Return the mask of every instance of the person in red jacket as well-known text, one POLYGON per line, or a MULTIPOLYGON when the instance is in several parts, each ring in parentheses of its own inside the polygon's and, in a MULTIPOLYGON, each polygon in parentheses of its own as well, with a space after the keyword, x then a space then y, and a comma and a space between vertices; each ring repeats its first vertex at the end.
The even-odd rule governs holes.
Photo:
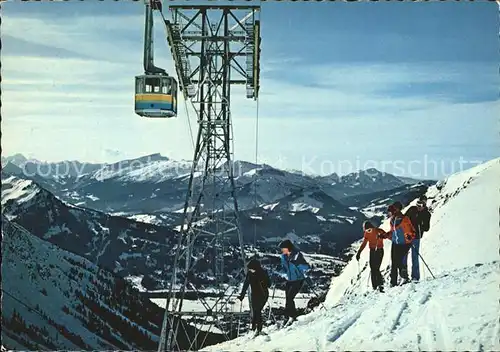
POLYGON ((405 268, 403 260, 407 254, 415 237, 415 230, 409 218, 402 214, 403 205, 399 201, 389 206, 388 209, 390 228, 389 232, 379 236, 388 239, 392 240, 391 255, 391 287, 398 285, 398 272, 403 279, 403 283, 409 282, 408 274, 405 268))
POLYGON ((374 290, 380 290, 382 293, 384 289, 384 282, 380 269, 384 254, 383 243, 383 239, 379 237, 385 233, 385 231, 379 228, 376 228, 370 221, 366 221, 363 223, 364 237, 363 242, 356 255, 356 259, 359 261, 361 253, 368 243, 370 251, 369 263, 370 265, 371 278, 372 286, 374 290))

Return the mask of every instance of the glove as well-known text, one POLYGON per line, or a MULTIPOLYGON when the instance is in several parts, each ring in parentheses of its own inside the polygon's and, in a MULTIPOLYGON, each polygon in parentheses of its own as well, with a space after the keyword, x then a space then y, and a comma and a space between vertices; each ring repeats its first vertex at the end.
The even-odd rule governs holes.
POLYGON ((377 234, 377 238, 380 239, 385 239, 385 234, 377 234))
POLYGON ((411 235, 412 234, 406 234, 406 239, 408 242, 412 242, 413 238, 411 235))
POLYGON ((356 255, 356 260, 359 261, 360 259, 360 253, 359 251, 356 255))

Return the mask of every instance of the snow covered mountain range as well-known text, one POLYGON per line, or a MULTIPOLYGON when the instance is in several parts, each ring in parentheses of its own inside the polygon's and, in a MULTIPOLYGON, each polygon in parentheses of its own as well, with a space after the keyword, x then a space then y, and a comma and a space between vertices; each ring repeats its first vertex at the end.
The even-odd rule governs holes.
MULTIPOLYGON (((33 181, 23 179, 2 173, 2 214, 12 221, 24 227, 34 235, 67 250, 86 258, 96 264, 132 281, 142 290, 151 290, 165 288, 170 276, 175 250, 176 232, 169 227, 159 226, 72 205, 62 201, 33 181)), ((198 250, 202 256, 197 256, 197 277, 200 285, 210 285, 214 263, 214 252, 208 244, 211 239, 200 239, 198 250)), ((236 238, 233 245, 226 247, 225 266, 229 277, 237 277, 241 266, 237 255, 236 238)))
MULTIPOLYGON (((90 261, 41 239, 2 216, 2 350, 84 350, 153 350, 157 347, 163 315, 163 310, 147 299, 140 296, 138 291, 123 279, 97 266, 90 261)), ((223 340, 222 336, 215 334, 208 334, 207 339, 212 343, 223 340)), ((179 341, 183 344, 188 340, 181 333, 179 341)), ((187 335, 197 333, 188 327, 187 335)), ((200 336, 205 336, 206 332, 200 332, 200 336)))
MULTIPOLYGON (((353 258, 339 276, 333 279, 325 301, 326 310, 320 306, 312 313, 299 317, 298 321, 288 328, 277 330, 273 325, 267 329, 268 336, 260 336, 254 339, 250 335, 207 348, 211 351, 262 350, 415 350, 442 351, 463 350, 500 350, 500 304, 498 299, 500 292, 499 228, 498 223, 500 199, 500 158, 451 176, 428 189, 427 194, 432 215, 430 231, 424 234, 421 244, 421 254, 432 273, 421 263, 422 281, 388 289, 383 293, 371 289, 368 284, 369 277, 368 252, 364 252, 359 263, 353 258)), ((382 268, 386 281, 390 264, 390 242, 386 241, 382 268)), ((359 247, 359 242, 352 247, 353 252, 359 247)), ((387 229, 388 224, 385 220, 381 227, 387 229)))
MULTIPOLYGON (((35 182, 10 175, 4 172, 2 176, 2 214, 40 238, 83 257, 133 282, 142 290, 153 290, 165 288, 170 274, 174 256, 175 233, 171 228, 107 214, 94 210, 72 205, 61 200, 35 182)), ((315 253, 323 243, 323 248, 318 252, 326 252, 332 256, 324 260, 329 264, 317 270, 316 277, 324 283, 331 276, 331 272, 340 270, 339 261, 334 257, 342 255, 344 249, 359 237, 360 213, 349 210, 324 194, 315 194, 317 198, 324 202, 324 210, 315 214, 308 211, 290 213, 287 205, 281 213, 278 206, 273 210, 258 208, 259 213, 251 211, 242 213, 241 219, 244 230, 244 235, 248 243, 253 243, 254 234, 258 233, 257 246, 248 247, 249 254, 259 250, 272 266, 278 266, 279 261, 274 255, 277 243, 285 237, 293 235, 302 248, 315 253)), ((214 252, 202 238, 198 249, 204 256, 198 258, 197 273, 200 285, 209 285, 214 263, 214 252)), ((229 277, 237 277, 241 266, 237 254, 237 241, 235 237, 226 249, 225 266, 229 277)), ((292 199, 305 199, 297 193, 292 199)))
MULTIPOLYGON (((79 205, 107 212, 115 212, 129 215, 174 213, 183 209, 191 167, 191 163, 186 161, 175 161, 157 154, 150 155, 135 159, 122 161, 112 164, 85 164, 73 161, 65 161, 58 163, 46 163, 35 160, 28 160, 20 154, 2 159, 3 170, 17 176, 34 180, 62 199, 72 204, 79 205)), ((248 209, 259 205, 272 204, 296 191, 318 188, 337 200, 350 196, 389 190, 417 182, 410 179, 404 179, 373 169, 365 170, 339 177, 335 174, 323 177, 314 177, 294 172, 279 170, 268 165, 259 165, 241 161, 235 161, 233 166, 238 192, 239 209, 248 209)))
MULTIPOLYGON (((2 172, 2 196, 3 212, 38 236, 91 260, 96 260, 99 252, 100 264, 124 277, 133 277, 145 289, 161 288, 166 282, 158 268, 168 268, 173 232, 169 229, 180 223, 188 176, 191 167, 190 163, 173 161, 158 154, 131 160, 125 160, 111 165, 85 164, 77 162, 45 163, 34 160, 28 160, 21 155, 2 159, 4 166, 2 172), (76 240, 70 234, 76 234, 76 240)), ((286 235, 294 235, 303 250, 325 254, 336 257, 343 257, 345 248, 359 237, 359 229, 366 216, 356 208, 350 208, 332 196, 347 189, 367 199, 373 199, 367 191, 391 192, 390 187, 401 186, 403 193, 425 192, 426 186, 417 187, 406 185, 396 177, 368 169, 369 177, 363 172, 342 177, 334 183, 300 174, 275 169, 269 166, 238 161, 234 164, 244 239, 259 252, 274 252, 276 244, 286 235)), ((388 203, 393 198, 389 195, 384 198, 388 203)))

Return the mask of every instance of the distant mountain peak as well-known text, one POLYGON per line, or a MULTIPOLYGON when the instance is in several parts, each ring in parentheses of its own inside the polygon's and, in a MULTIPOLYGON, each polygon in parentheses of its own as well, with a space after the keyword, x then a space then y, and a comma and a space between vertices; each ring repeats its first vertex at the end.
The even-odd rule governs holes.
POLYGON ((6 160, 4 164, 2 166, 2 173, 6 173, 14 175, 21 175, 23 171, 22 169, 13 162, 9 160, 6 160))
POLYGON ((9 163, 9 162, 17 166, 21 165, 27 162, 28 160, 25 156, 19 153, 13 155, 12 156, 2 157, 2 165, 9 163))
POLYGON ((358 171, 358 173, 373 174, 386 174, 386 173, 375 168, 370 168, 366 169, 358 171))
POLYGON ((147 155, 132 159, 130 159, 130 161, 135 160, 154 161, 166 161, 171 160, 167 157, 163 156, 159 153, 155 153, 147 155))

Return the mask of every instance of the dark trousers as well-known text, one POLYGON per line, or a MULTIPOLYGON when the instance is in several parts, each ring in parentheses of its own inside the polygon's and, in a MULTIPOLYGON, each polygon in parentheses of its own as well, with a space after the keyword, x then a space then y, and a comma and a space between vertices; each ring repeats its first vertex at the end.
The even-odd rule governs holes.
POLYGON ((377 289, 378 287, 383 285, 383 278, 381 273, 380 268, 384 254, 383 248, 378 249, 370 249, 370 255, 369 260, 371 276, 371 280, 373 289, 377 289))
POLYGON ((258 329, 257 330, 257 331, 261 331, 263 326, 262 315, 262 311, 268 299, 268 296, 262 296, 260 295, 255 297, 253 295, 251 300, 252 304, 252 330, 258 329))
POLYGON ((287 281, 285 289, 286 293, 285 315, 290 318, 297 318, 297 313, 294 301, 294 299, 301 289, 305 280, 299 280, 297 281, 287 281))
POLYGON ((394 244, 393 242, 391 249, 391 285, 394 286, 398 284, 398 272, 401 277, 406 280, 408 279, 408 274, 405 268, 403 260, 407 254, 410 248, 410 244, 394 244))

